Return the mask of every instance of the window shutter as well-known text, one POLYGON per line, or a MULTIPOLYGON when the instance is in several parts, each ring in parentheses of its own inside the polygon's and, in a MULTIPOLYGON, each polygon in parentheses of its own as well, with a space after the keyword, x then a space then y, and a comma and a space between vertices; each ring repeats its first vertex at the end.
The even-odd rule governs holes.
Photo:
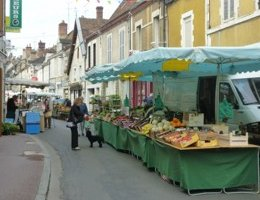
POLYGON ((234 0, 230 0, 230 16, 228 17, 233 18, 234 16, 234 0))

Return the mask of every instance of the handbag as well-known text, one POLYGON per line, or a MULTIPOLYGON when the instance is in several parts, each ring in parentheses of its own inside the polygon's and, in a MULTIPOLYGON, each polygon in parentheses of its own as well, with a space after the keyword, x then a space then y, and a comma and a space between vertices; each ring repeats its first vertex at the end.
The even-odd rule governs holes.
POLYGON ((52 111, 48 111, 44 113, 44 117, 48 118, 51 117, 52 117, 52 111))
POLYGON ((67 128, 71 128, 76 126, 75 123, 71 122, 67 122, 66 125, 67 128))

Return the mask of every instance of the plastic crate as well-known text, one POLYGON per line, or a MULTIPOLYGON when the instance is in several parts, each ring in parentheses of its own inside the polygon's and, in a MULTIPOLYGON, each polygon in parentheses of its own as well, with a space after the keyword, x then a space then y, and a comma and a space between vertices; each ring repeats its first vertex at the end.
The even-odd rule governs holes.
POLYGON ((34 112, 27 112, 26 115, 26 123, 40 123, 40 113, 34 112))
POLYGON ((34 124, 30 124, 26 123, 25 128, 26 135, 27 134, 39 134, 40 132, 40 124, 38 123, 34 124))

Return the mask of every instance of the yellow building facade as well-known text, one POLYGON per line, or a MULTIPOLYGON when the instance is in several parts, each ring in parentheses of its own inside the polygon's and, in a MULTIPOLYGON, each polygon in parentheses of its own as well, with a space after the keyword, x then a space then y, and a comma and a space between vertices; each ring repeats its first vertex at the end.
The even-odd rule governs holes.
POLYGON ((211 46, 241 46, 260 42, 260 33, 259 35, 260 27, 260 0, 206 0, 206 11, 207 9, 206 18, 206 34, 207 44, 211 46))
POLYGON ((205 11, 206 7, 205 6, 205 0, 179 0, 177 1, 173 0, 169 0, 169 4, 166 4, 168 19, 168 37, 167 35, 168 41, 168 47, 185 47, 200 46, 204 46, 206 41, 205 36, 205 11))
POLYGON ((133 50, 137 50, 141 51, 148 50, 155 47, 162 46, 166 46, 166 23, 163 21, 167 19, 163 9, 163 5, 162 1, 156 0, 148 1, 141 4, 135 9, 132 11, 131 26, 131 47, 133 50))

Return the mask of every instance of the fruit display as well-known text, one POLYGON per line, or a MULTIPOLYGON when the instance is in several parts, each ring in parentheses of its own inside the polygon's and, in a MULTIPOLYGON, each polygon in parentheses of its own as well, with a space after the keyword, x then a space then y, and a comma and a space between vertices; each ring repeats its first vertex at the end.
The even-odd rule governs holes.
POLYGON ((153 125, 149 123, 145 124, 145 125, 141 127, 141 131, 139 131, 143 134, 148 135, 153 127, 153 125))
POLYGON ((151 132, 155 133, 159 133, 165 131, 169 131, 170 129, 170 131, 174 130, 174 128, 171 124, 170 122, 165 119, 162 119, 161 121, 157 119, 153 119, 152 121, 152 125, 153 125, 151 129, 151 132))
POLYGON ((133 125, 136 121, 128 116, 119 116, 115 118, 112 122, 113 124, 124 128, 128 128, 132 126, 133 126, 133 125))
POLYGON ((105 121, 111 122, 115 125, 123 128, 135 130, 136 132, 149 137, 169 144, 178 148, 190 148, 188 147, 199 148, 214 147, 219 145, 216 133, 211 130, 200 130, 197 128, 192 129, 186 127, 184 123, 180 120, 180 116, 174 116, 171 120, 167 120, 164 111, 160 110, 156 111, 149 115, 144 113, 142 108, 135 108, 137 109, 132 109, 130 117, 125 115, 113 112, 105 111, 104 110, 98 114, 98 118, 99 118, 105 121))
POLYGON ((184 129, 177 129, 174 131, 169 131, 162 134, 158 134, 156 135, 157 139, 158 139, 170 144, 179 148, 195 147, 199 147, 203 148, 204 147, 214 147, 218 145, 218 140, 216 136, 212 131, 204 132, 197 130, 189 130, 182 128, 184 129))
POLYGON ((186 125, 179 120, 179 119, 174 117, 171 122, 172 124, 175 128, 179 127, 183 127, 186 125))

